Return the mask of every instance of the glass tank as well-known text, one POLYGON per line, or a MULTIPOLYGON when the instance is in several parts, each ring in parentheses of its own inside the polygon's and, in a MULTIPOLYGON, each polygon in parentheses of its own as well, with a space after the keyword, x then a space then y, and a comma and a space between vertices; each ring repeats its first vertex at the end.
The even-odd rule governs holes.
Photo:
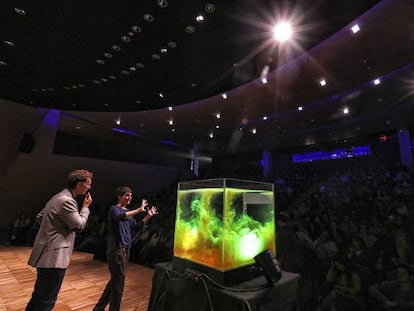
POLYGON ((174 257, 193 262, 220 271, 227 271, 254 263, 253 257, 267 249, 275 253, 274 195, 273 184, 260 182, 223 178, 178 183, 178 187, 174 247, 174 257))

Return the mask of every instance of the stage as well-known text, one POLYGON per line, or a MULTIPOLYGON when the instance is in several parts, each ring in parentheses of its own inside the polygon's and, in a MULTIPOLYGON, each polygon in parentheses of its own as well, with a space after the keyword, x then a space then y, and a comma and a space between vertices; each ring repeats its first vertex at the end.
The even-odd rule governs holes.
MULTIPOLYGON (((54 310, 59 311, 90 311, 99 298, 109 278, 109 273, 105 262, 93 260, 93 255, 89 253, 74 252, 69 266, 56 304, 54 310)), ((27 303, 30 299, 36 277, 36 269, 26 264, 30 254, 31 247, 17 246, 0 246, 0 311, 20 311, 24 310, 27 303)), ((125 288, 121 308, 122 311, 147 311, 150 294, 152 285, 153 269, 130 262, 127 267, 125 288)))

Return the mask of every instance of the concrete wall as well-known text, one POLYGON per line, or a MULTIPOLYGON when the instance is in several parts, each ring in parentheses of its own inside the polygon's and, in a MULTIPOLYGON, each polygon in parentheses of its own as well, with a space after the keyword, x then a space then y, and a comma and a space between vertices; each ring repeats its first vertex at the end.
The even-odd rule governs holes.
POLYGON ((120 162, 86 158, 57 155, 52 152, 57 129, 60 111, 36 109, 26 106, 16 104, 0 99, 0 230, 6 230, 15 218, 22 212, 33 217, 44 205, 51 196, 65 187, 67 174, 74 169, 86 169, 92 171, 94 175, 92 188, 91 192, 95 203, 104 206, 110 203, 113 198, 114 189, 121 185, 128 185, 138 194, 143 194, 169 186, 177 181, 177 169, 141 164, 120 162), (32 133, 35 141, 31 153, 19 153, 19 146, 24 132, 32 133))

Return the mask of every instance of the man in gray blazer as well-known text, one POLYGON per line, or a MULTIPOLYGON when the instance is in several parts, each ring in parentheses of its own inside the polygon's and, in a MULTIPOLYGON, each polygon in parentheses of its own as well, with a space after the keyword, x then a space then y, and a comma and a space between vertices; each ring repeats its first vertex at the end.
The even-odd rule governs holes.
POLYGON ((52 310, 55 304, 67 268, 69 264, 73 249, 76 232, 80 232, 85 228, 90 211, 89 207, 92 202, 92 198, 89 192, 93 177, 92 173, 86 170, 75 170, 68 175, 67 188, 52 197, 47 203, 40 213, 36 216, 36 220, 40 225, 31 253, 28 264, 36 268, 37 272, 37 277, 32 296, 26 308, 26 311, 45 311, 52 310), (75 198, 81 195, 85 195, 80 212, 75 198))

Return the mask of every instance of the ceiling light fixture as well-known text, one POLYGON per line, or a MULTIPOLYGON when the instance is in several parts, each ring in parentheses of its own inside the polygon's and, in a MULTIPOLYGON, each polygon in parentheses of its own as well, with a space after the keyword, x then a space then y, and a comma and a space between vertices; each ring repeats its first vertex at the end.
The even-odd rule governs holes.
POLYGON ((4 44, 11 47, 14 47, 14 43, 11 41, 6 40, 5 39, 4 44))
POLYGON ((226 93, 225 93, 221 95, 223 96, 222 97, 223 99, 227 99, 228 97, 226 93))
POLYGON ((135 25, 131 27, 132 31, 136 33, 138 33, 142 31, 140 27, 136 25, 135 25))
POLYGON ((162 8, 166 8, 168 5, 168 1, 166 0, 157 0, 157 2, 158 6, 162 8))
POLYGON ((360 31, 360 28, 358 24, 356 24, 352 26, 351 29, 351 30, 354 34, 360 31))
POLYGON ((167 46, 168 44, 168 47, 172 48, 176 48, 177 47, 177 43, 172 41, 170 42, 168 42, 167 46))
POLYGON ((14 8, 15 13, 16 13, 23 16, 27 14, 26 13, 24 9, 18 8, 14 8))
POLYGON ((265 77, 261 79, 262 84, 267 84, 268 82, 267 77, 266 79, 265 77))
POLYGON ((373 82, 374 85, 379 85, 381 82, 382 81, 378 78, 376 78, 373 82))
POLYGON ((131 41, 131 38, 128 36, 124 36, 126 35, 122 36, 121 35, 121 39, 122 41, 127 43, 131 41))
POLYGON ((174 109, 170 106, 169 108, 168 106, 168 110, 171 111, 174 109))
POLYGON ((154 19, 153 15, 149 14, 144 14, 144 20, 148 22, 152 22, 154 19))
POLYGON ((216 116, 217 119, 220 119, 221 117, 220 113, 217 113, 216 116))
POLYGON ((290 24, 286 22, 281 22, 274 26, 273 31, 274 37, 277 41, 282 42, 288 41, 291 38, 292 34, 292 28, 290 24))
POLYGON ((191 33, 190 34, 195 32, 195 27, 190 25, 188 26, 186 26, 185 30, 187 33, 191 33))
POLYGON ((199 23, 204 21, 204 16, 200 15, 199 14, 196 18, 196 21, 199 22, 199 23))
POLYGON ((300 111, 304 110, 303 109, 303 106, 299 106, 298 109, 300 111))
POLYGON ((327 83, 325 79, 323 79, 319 82, 321 86, 326 86, 327 83))
POLYGON ((169 125, 173 125, 173 120, 169 120, 169 125))
POLYGON ((205 10, 207 13, 211 13, 215 12, 215 8, 216 9, 214 4, 210 3, 209 3, 205 5, 205 10))

